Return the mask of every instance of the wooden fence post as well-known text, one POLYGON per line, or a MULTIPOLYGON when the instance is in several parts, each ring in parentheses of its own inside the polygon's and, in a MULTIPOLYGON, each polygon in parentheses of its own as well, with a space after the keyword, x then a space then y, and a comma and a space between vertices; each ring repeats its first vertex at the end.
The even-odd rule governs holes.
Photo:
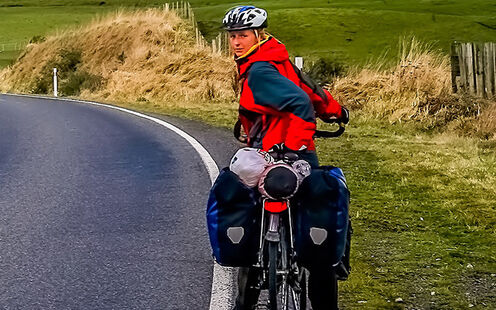
POLYGON ((217 39, 218 43, 217 41, 218 47, 217 45, 218 49, 219 55, 222 54, 222 35, 219 31, 219 36, 218 34, 217 39))
POLYGON ((467 74, 465 64, 465 56, 464 52, 463 43, 459 44, 456 49, 459 57, 460 71, 460 81, 461 89, 464 91, 466 91, 466 83, 467 79, 466 78, 467 74))
POLYGON ((493 66, 492 70, 493 74, 493 90, 494 88, 493 96, 496 96, 496 43, 489 43, 491 44, 492 58, 492 62, 493 66))
POLYGON ((496 72, 494 70, 494 55, 496 51, 493 48, 495 43, 485 43, 484 46, 484 52, 485 64, 484 69, 485 73, 485 77, 486 93, 488 98, 492 98, 496 91, 495 87, 496 81, 495 76, 496 72))
POLYGON ((458 45, 455 41, 451 46, 451 64, 452 84, 452 90, 455 94, 458 91, 457 78, 460 74, 460 66, 459 55, 457 52, 457 47, 458 45))
POLYGON ((485 43, 481 47, 481 53, 483 61, 483 65, 481 69, 483 71, 484 82, 484 86, 483 93, 488 97, 486 98, 491 98, 492 96, 492 84, 491 73, 492 73, 490 69, 492 67, 490 51, 490 44, 485 43))
POLYGON ((230 48, 229 37, 229 33, 227 32, 226 31, 224 35, 225 39, 225 50, 226 56, 230 56, 230 48))
POLYGON ((479 97, 483 97, 485 88, 484 83, 484 74, 483 70, 484 66, 483 59, 483 49, 481 49, 481 44, 475 42, 474 47, 474 53, 475 75, 476 95, 479 97))
POLYGON ((298 69, 303 70, 303 57, 295 57, 294 62, 295 65, 298 69))
POLYGON ((466 59, 467 71, 468 75, 467 78, 469 87, 469 91, 473 96, 476 92, 475 78, 474 69, 474 53, 473 44, 471 43, 467 43, 466 45, 465 43, 466 51, 466 59))

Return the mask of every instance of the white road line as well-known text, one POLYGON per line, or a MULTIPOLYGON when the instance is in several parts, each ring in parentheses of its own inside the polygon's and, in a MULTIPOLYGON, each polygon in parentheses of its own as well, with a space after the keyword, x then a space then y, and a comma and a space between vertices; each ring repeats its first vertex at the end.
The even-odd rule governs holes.
MULTIPOLYGON (((89 101, 41 96, 14 94, 5 94, 3 95, 14 96, 65 101, 88 104, 114 109, 147 119, 163 126, 171 130, 186 140, 197 152, 200 155, 209 175, 212 185, 219 174, 219 169, 214 160, 205 148, 192 136, 173 125, 157 118, 144 114, 116 106, 89 101)), ((214 262, 210 306, 209 310, 227 310, 232 309, 236 295, 235 286, 236 268, 224 267, 214 262)))

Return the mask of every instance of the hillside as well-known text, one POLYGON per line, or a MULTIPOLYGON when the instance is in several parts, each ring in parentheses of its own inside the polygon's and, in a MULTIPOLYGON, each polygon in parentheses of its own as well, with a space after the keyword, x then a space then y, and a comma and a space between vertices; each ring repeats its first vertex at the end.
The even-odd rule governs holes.
POLYGON ((170 104, 180 101, 207 101, 228 102, 234 99, 236 86, 232 62, 224 57, 212 54, 210 49, 197 47, 191 32, 191 25, 179 18, 176 14, 169 11, 155 9, 135 12, 120 12, 94 21, 88 25, 49 37, 46 41, 29 45, 14 65, 0 73, 0 87, 2 91, 46 94, 52 91, 52 68, 58 68, 60 81, 60 94, 67 96, 76 95, 83 98, 114 102, 136 102, 144 105, 157 102, 170 104))
MULTIPOLYGON (((174 106, 189 114, 201 113, 205 106, 202 102, 215 102, 220 113, 214 118, 223 122, 234 115, 237 86, 233 61, 223 56, 213 54, 209 48, 203 48, 196 45, 191 23, 182 20, 174 13, 162 9, 124 10, 99 18, 88 24, 62 32, 28 45, 14 65, 0 72, 0 91, 47 94, 52 92, 52 68, 59 68, 60 92, 62 96, 74 96, 108 102, 133 104, 142 109, 162 109, 171 113, 169 107, 174 106)), ((429 44, 422 43, 416 38, 403 38, 400 42, 400 56, 391 67, 383 59, 363 69, 348 70, 348 74, 334 79, 329 73, 334 67, 332 62, 322 61, 310 66, 309 74, 323 82, 331 82, 328 86, 339 100, 354 111, 370 117, 384 118, 391 122, 415 122, 421 130, 448 130, 467 135, 493 139, 496 131, 496 104, 491 101, 452 94, 451 87, 449 58, 429 44)))
MULTIPOLYGON (((310 60, 322 58, 338 62, 346 66, 362 65, 381 56, 393 63, 398 55, 399 37, 415 35, 421 42, 429 42, 445 53, 449 53, 449 47, 452 41, 494 41, 496 30, 496 7, 490 0, 427 0, 423 1, 409 0, 374 0, 370 1, 356 0, 288 0, 250 1, 250 3, 267 9, 270 17, 269 31, 277 36, 287 44, 292 54, 303 56, 310 60)), ((163 5, 166 1, 148 0, 72 0, 68 1, 52 0, 1 0, 0 5, 0 35, 0 44, 29 41, 36 36, 46 36, 67 26, 83 24, 97 15, 102 15, 120 8, 155 7, 163 5)), ((236 4, 245 3, 222 0, 190 0, 202 31, 207 39, 212 39, 220 30, 220 22, 225 11, 236 4)), ((7 45, 7 50, 0 53, 0 67, 5 66, 19 54, 7 45)))

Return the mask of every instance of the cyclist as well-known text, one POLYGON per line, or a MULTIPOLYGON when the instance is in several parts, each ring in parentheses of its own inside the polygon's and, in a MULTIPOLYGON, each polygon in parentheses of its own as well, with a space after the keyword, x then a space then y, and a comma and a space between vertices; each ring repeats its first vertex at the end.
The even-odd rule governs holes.
MULTIPOLYGON (((239 120, 247 137, 247 145, 267 151, 272 150, 297 153, 300 159, 304 159, 313 167, 319 166, 313 139, 316 128, 316 117, 323 119, 334 117, 343 123, 349 123, 349 111, 340 105, 332 96, 303 74, 290 62, 288 52, 283 44, 264 30, 267 26, 267 11, 253 6, 238 6, 228 11, 223 20, 224 29, 228 31, 230 44, 235 56, 241 89, 239 109, 239 120)), ((310 270, 309 285, 309 296, 314 310, 328 309, 331 283, 330 270, 310 270)), ((248 268, 240 268, 238 281, 239 291, 235 309, 252 309, 257 303, 259 292, 254 286, 257 280, 256 270, 248 268)))

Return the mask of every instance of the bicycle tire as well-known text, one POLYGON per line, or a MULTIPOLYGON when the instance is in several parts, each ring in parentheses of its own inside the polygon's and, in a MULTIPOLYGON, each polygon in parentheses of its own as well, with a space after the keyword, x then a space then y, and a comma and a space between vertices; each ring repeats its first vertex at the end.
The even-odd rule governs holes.
POLYGON ((301 277, 298 281, 299 291, 292 286, 288 286, 288 294, 291 302, 288 301, 287 310, 307 310, 307 284, 306 271, 302 269, 301 272, 301 277))
POLYGON ((307 281, 306 272, 303 268, 299 271, 302 273, 300 281, 300 290, 301 288, 299 299, 300 297, 299 304, 299 309, 302 310, 306 310, 307 308, 307 281))
POLYGON ((268 279, 269 285, 269 310, 277 310, 277 266, 278 242, 268 242, 269 266, 269 275, 268 279))
POLYGON ((336 272, 334 268, 333 268, 331 272, 331 281, 332 279, 331 286, 331 305, 330 305, 332 310, 338 310, 338 282, 336 272))

